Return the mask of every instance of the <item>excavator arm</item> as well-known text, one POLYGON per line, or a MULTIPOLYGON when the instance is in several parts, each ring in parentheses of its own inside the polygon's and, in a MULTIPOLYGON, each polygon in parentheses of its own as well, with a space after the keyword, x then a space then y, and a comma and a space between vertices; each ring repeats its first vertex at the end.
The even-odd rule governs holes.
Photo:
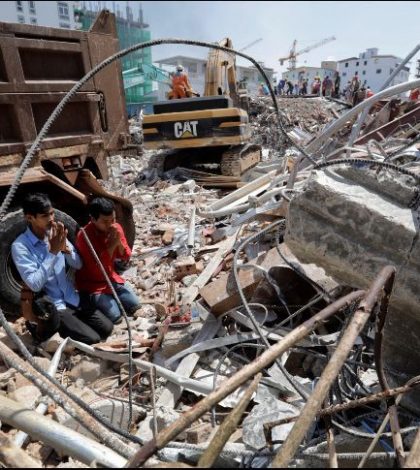
MULTIPOLYGON (((235 55, 218 49, 212 49, 209 53, 206 68, 204 96, 228 95, 233 100, 234 106, 240 106, 240 96, 237 83, 235 55)), ((220 46, 232 49, 232 42, 230 38, 226 38, 219 42, 220 46)))

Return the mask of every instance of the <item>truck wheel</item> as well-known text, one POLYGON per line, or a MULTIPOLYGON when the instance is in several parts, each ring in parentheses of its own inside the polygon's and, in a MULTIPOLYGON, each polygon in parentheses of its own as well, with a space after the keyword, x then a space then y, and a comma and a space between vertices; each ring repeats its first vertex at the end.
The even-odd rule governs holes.
MULTIPOLYGON (((8 213, 0 224, 0 306, 5 314, 7 313, 13 315, 20 314, 20 297, 21 279, 12 259, 11 252, 11 245, 18 235, 25 231, 27 227, 22 210, 18 210, 13 212, 8 213)), ((68 239, 74 244, 78 226, 74 219, 62 212, 56 209, 55 212, 55 220, 63 223, 68 230, 68 239)))

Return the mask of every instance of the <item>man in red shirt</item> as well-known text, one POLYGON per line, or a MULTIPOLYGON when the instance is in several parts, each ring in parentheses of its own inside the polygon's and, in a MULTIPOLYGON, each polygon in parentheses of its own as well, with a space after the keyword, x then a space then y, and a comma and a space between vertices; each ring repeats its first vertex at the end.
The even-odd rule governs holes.
MULTIPOLYGON (((128 245, 122 227, 115 220, 115 206, 111 200, 104 198, 96 198, 89 204, 89 213, 92 220, 84 227, 85 231, 105 269, 120 300, 127 314, 133 314, 140 306, 140 301, 132 289, 115 270, 114 263, 116 259, 128 260, 131 255, 131 250, 128 245)), ((76 241, 76 247, 83 262, 83 266, 76 274, 76 285, 82 296, 87 295, 94 306, 100 310, 115 324, 121 322, 121 312, 100 268, 96 262, 88 246, 82 231, 79 231, 76 241)))

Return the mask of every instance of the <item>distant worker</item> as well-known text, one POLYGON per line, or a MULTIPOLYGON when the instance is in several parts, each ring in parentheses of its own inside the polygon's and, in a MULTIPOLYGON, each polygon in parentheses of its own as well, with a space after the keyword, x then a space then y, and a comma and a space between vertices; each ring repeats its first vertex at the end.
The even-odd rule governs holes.
POLYGON ((415 101, 419 100, 420 92, 420 88, 415 88, 417 89, 411 90, 409 97, 410 102, 411 101, 415 101))
POLYGON ((340 75, 338 71, 335 72, 334 83, 334 96, 335 98, 339 98, 340 96, 340 89, 341 79, 340 75))
POLYGON ((302 85, 301 91, 301 95, 306 95, 308 93, 307 88, 308 84, 308 80, 307 78, 303 80, 302 85))
POLYGON ((284 79, 280 79, 278 85, 277 90, 278 88, 278 94, 281 95, 284 93, 284 89, 286 84, 286 81, 284 79))
POLYGON ((261 96, 267 96, 269 95, 269 91, 268 87, 265 83, 261 82, 258 88, 258 95, 261 96))
POLYGON ((373 96, 374 94, 372 90, 371 90, 369 86, 368 86, 366 90, 366 99, 367 99, 373 96))
POLYGON ((187 75, 184 71, 183 65, 177 65, 176 69, 176 73, 173 74, 172 79, 172 89, 169 93, 168 99, 178 99, 190 97, 194 94, 193 90, 187 75))
POLYGON ((320 77, 315 77, 313 82, 312 84, 312 88, 311 93, 317 95, 320 93, 321 84, 321 80, 320 77))

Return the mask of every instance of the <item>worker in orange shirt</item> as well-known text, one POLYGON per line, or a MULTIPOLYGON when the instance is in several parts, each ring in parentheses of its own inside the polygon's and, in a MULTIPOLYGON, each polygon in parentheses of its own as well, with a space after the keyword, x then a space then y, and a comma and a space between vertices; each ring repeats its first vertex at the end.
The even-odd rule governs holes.
POLYGON ((416 88, 410 92, 409 99, 411 101, 417 101, 419 99, 420 93, 420 88, 416 88))
POLYGON ((366 99, 367 99, 373 96, 374 94, 372 90, 371 90, 369 86, 368 86, 366 90, 366 99))
POLYGON ((187 75, 184 71, 183 65, 178 65, 176 68, 176 73, 172 77, 172 89, 169 95, 169 99, 177 99, 189 97, 193 96, 193 91, 187 75))

